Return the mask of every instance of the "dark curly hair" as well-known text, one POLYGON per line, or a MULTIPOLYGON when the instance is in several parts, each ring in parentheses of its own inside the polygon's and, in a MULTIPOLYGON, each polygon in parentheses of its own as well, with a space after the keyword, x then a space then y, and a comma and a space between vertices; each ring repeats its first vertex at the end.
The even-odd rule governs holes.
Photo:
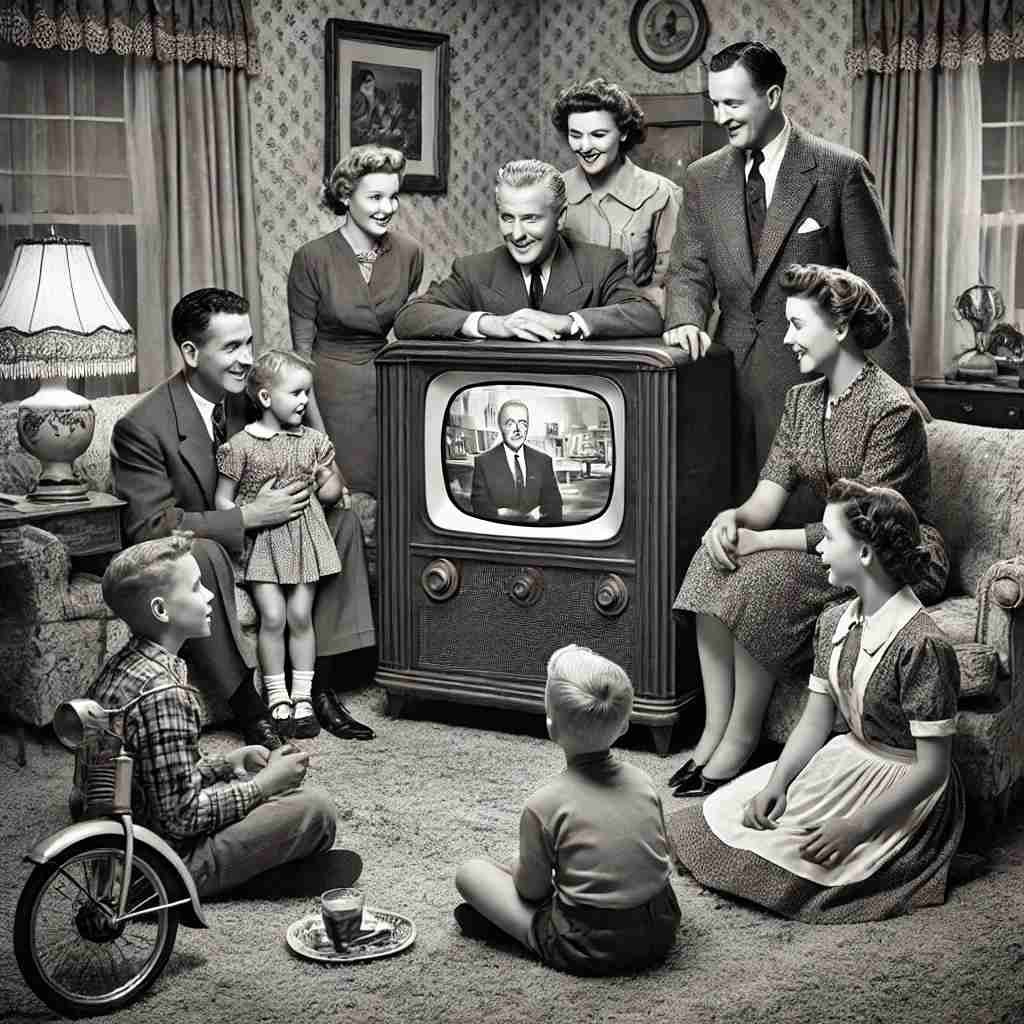
POLYGON ((884 569, 893 580, 902 585, 914 584, 923 578, 931 561, 931 555, 927 547, 922 544, 919 523, 914 510, 903 496, 894 489, 877 486, 866 486, 856 481, 844 478, 832 483, 827 496, 828 503, 841 505, 849 531, 856 538, 869 544, 884 569))
POLYGON ((848 335, 863 351, 876 347, 889 337, 892 325, 892 316, 872 287, 863 279, 849 271, 817 264, 792 264, 784 270, 780 279, 780 286, 787 295, 813 300, 835 329, 848 328, 848 335))
POLYGON ((620 144, 620 153, 626 153, 646 138, 645 114, 631 95, 618 85, 600 77, 586 81, 574 83, 560 92, 551 110, 551 121, 563 138, 568 135, 568 119, 571 114, 602 110, 611 113, 618 129, 626 137, 620 144))

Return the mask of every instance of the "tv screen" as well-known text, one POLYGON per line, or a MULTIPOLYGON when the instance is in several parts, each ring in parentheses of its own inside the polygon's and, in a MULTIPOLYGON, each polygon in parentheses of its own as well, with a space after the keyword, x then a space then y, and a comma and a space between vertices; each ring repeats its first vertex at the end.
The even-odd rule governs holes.
POLYGON ((542 536, 549 533, 567 539, 606 540, 615 536, 621 526, 624 503, 624 400, 616 382, 600 376, 574 376, 569 384, 551 374, 494 375, 481 371, 453 371, 440 374, 427 385, 425 434, 426 492, 429 518, 438 528, 503 536, 542 536))

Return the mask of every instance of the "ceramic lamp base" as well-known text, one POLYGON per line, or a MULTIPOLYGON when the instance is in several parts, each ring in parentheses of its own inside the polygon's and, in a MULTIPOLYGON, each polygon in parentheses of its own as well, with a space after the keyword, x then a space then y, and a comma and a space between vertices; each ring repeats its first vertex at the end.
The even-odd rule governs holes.
POLYGON ((63 379, 44 380, 37 392, 18 406, 18 435, 23 448, 42 463, 39 481, 29 496, 31 500, 43 502, 72 502, 85 500, 90 486, 74 469, 73 462, 87 450, 92 440, 95 426, 95 413, 88 399, 68 390, 63 379))
POLYGON ((955 365, 956 377, 963 380, 976 380, 987 381, 994 380, 998 375, 998 365, 993 355, 987 352, 976 349, 972 349, 962 354, 956 361, 955 365))

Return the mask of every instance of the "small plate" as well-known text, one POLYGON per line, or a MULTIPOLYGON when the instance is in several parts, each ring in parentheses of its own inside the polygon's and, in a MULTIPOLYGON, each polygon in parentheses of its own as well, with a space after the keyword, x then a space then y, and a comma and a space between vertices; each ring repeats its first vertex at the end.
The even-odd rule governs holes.
POLYGON ((361 943, 346 951, 337 951, 326 934, 319 911, 307 915, 288 926, 286 941, 292 951, 303 958, 328 963, 346 963, 389 956, 407 948, 415 941, 416 931, 412 921, 401 915, 377 908, 367 907, 365 912, 392 926, 391 930, 375 940, 361 943))

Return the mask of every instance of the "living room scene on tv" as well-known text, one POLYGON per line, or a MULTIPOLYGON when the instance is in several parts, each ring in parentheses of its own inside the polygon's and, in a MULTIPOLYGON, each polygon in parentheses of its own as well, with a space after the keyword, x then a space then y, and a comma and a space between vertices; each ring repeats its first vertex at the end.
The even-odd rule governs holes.
POLYGON ((575 524, 590 521, 605 512, 611 497, 615 455, 610 410, 603 399, 579 388, 530 384, 490 383, 463 388, 451 399, 445 418, 443 449, 446 482, 450 498, 463 512, 490 521, 542 525, 575 524))

